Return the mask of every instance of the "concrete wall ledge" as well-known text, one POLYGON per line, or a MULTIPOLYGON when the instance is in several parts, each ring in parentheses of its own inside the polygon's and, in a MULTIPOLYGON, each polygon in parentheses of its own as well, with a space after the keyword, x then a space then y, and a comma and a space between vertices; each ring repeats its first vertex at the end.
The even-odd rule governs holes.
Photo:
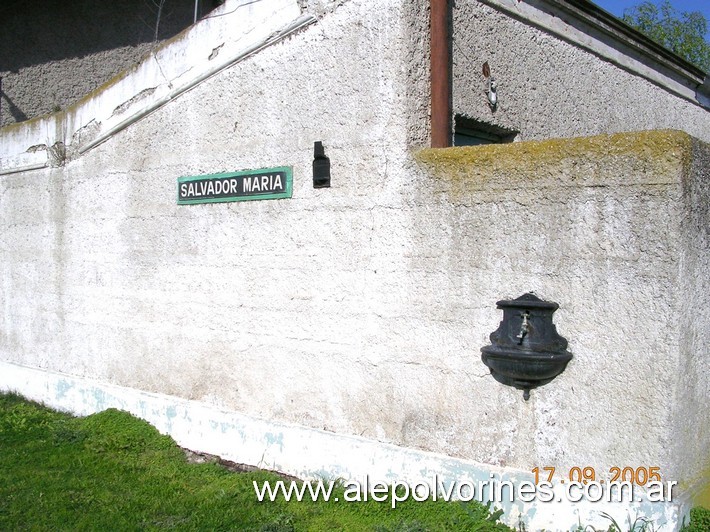
POLYGON ((459 193, 478 190, 506 190, 569 187, 617 187, 641 185, 667 185, 677 183, 683 172, 687 170, 691 160, 693 141, 692 137, 682 131, 669 130, 625 133, 598 136, 438 149, 427 149, 417 152, 416 159, 430 170, 437 180, 449 182, 451 190, 459 193))

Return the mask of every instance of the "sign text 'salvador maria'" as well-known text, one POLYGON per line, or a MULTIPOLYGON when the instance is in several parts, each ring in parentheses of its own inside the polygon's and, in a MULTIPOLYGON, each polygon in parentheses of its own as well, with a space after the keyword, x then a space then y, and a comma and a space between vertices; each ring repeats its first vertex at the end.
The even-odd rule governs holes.
POLYGON ((292 167, 278 167, 199 176, 178 177, 178 204, 190 204, 224 202, 251 200, 288 198, 292 197, 292 167))

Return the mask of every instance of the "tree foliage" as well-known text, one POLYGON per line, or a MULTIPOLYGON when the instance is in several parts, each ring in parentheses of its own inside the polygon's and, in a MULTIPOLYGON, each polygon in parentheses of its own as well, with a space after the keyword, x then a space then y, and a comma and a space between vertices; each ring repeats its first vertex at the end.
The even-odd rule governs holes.
POLYGON ((710 73, 710 44, 704 39, 708 29, 708 22, 702 13, 698 11, 688 12, 678 12, 671 4, 669 0, 663 0, 659 5, 649 1, 645 1, 634 7, 625 10, 622 20, 657 42, 705 71, 710 73))

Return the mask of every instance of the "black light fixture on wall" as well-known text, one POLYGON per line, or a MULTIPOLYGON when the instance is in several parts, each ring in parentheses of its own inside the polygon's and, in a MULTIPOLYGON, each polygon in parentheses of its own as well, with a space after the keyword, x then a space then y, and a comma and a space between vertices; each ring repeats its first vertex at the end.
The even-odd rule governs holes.
POLYGON ((315 141, 314 146, 313 175, 313 188, 325 188, 330 187, 330 160, 325 154, 323 145, 321 141, 315 141))

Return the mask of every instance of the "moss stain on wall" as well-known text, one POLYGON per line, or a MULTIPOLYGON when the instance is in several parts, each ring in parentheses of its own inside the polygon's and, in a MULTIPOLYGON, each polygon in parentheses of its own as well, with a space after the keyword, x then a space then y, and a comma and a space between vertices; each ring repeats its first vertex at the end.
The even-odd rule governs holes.
POLYGON ((436 180, 449 183, 451 194, 462 193, 466 190, 532 188, 570 186, 593 186, 666 185, 678 183, 677 177, 689 171, 692 154, 692 138, 684 132, 672 130, 660 130, 587 137, 439 149, 426 149, 415 153, 416 160, 427 169, 436 180))

